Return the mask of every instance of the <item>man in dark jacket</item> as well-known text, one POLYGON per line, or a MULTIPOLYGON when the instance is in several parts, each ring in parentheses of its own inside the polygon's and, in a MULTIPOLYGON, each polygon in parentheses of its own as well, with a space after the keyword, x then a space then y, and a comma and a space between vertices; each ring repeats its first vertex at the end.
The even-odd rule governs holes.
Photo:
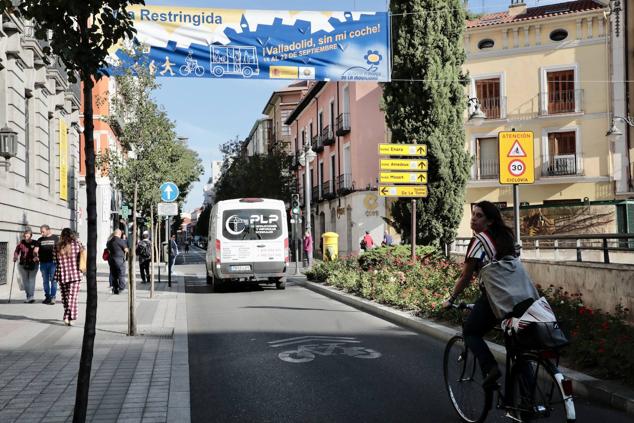
POLYGON ((138 244, 136 248, 136 254, 138 258, 142 282, 144 284, 150 282, 150 276, 151 250, 152 247, 149 239, 149 235, 146 231, 142 236, 142 240, 138 244))
POLYGON ((125 263, 129 251, 128 246, 126 241, 122 239, 122 232, 120 229, 116 229, 107 244, 107 248, 109 252, 109 259, 108 261, 112 278, 112 285, 113 293, 117 294, 126 288, 126 270, 125 263))

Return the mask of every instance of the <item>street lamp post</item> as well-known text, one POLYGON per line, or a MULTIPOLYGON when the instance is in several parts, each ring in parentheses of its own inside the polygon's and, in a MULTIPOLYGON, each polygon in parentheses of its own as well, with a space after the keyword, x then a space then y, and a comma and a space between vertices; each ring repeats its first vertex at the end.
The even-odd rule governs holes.
POLYGON ((310 171, 309 164, 316 158, 316 154, 311 148, 310 144, 307 143, 304 147, 304 151, 299 158, 299 162, 305 169, 305 226, 306 230, 311 230, 311 217, 310 213, 311 207, 310 200, 311 202, 311 189, 312 189, 310 177, 310 171))

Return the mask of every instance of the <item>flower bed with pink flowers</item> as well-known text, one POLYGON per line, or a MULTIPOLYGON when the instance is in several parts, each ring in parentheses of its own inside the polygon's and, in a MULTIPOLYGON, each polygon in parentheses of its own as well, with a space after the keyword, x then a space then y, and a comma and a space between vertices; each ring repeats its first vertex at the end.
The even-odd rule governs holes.
MULTIPOLYGON (((417 247, 417 260, 413 263, 410 258, 411 250, 407 245, 373 249, 358 257, 343 257, 333 262, 317 262, 306 275, 310 280, 334 286, 352 294, 401 309, 411 311, 420 316, 457 323, 461 320, 455 313, 442 310, 441 305, 451 294, 454 284, 461 271, 461 266, 447 258, 432 247, 417 247)), ((609 312, 589 308, 583 302, 581 293, 571 294, 553 286, 543 289, 538 286, 541 293, 547 297, 571 342, 562 352, 565 364, 583 371, 588 371, 597 377, 622 380, 634 386, 634 328, 625 323, 624 316, 628 309, 619 309, 609 312)), ((477 284, 473 282, 459 300, 472 303, 479 295, 477 284)))

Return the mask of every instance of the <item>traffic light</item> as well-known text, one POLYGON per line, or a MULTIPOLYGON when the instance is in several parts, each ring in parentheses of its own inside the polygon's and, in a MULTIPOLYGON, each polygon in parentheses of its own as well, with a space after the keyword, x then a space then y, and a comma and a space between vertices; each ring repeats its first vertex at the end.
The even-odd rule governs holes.
POLYGON ((292 194, 291 205, 291 213, 294 215, 299 215, 300 213, 300 205, 299 194, 292 194))

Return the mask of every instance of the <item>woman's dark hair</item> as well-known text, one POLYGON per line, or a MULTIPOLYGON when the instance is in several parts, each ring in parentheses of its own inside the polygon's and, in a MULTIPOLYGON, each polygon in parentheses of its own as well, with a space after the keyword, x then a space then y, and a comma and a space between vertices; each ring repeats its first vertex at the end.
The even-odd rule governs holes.
POLYGON ((487 229, 494 241, 497 251, 497 259, 510 255, 515 255, 515 238, 512 229, 506 225, 497 206, 488 201, 483 201, 476 204, 475 206, 480 208, 487 219, 491 222, 491 226, 487 229))
POLYGON ((71 246, 76 240, 76 236, 74 231, 69 228, 64 228, 61 232, 60 236, 60 240, 56 246, 58 255, 66 255, 70 254, 71 250, 71 246))

